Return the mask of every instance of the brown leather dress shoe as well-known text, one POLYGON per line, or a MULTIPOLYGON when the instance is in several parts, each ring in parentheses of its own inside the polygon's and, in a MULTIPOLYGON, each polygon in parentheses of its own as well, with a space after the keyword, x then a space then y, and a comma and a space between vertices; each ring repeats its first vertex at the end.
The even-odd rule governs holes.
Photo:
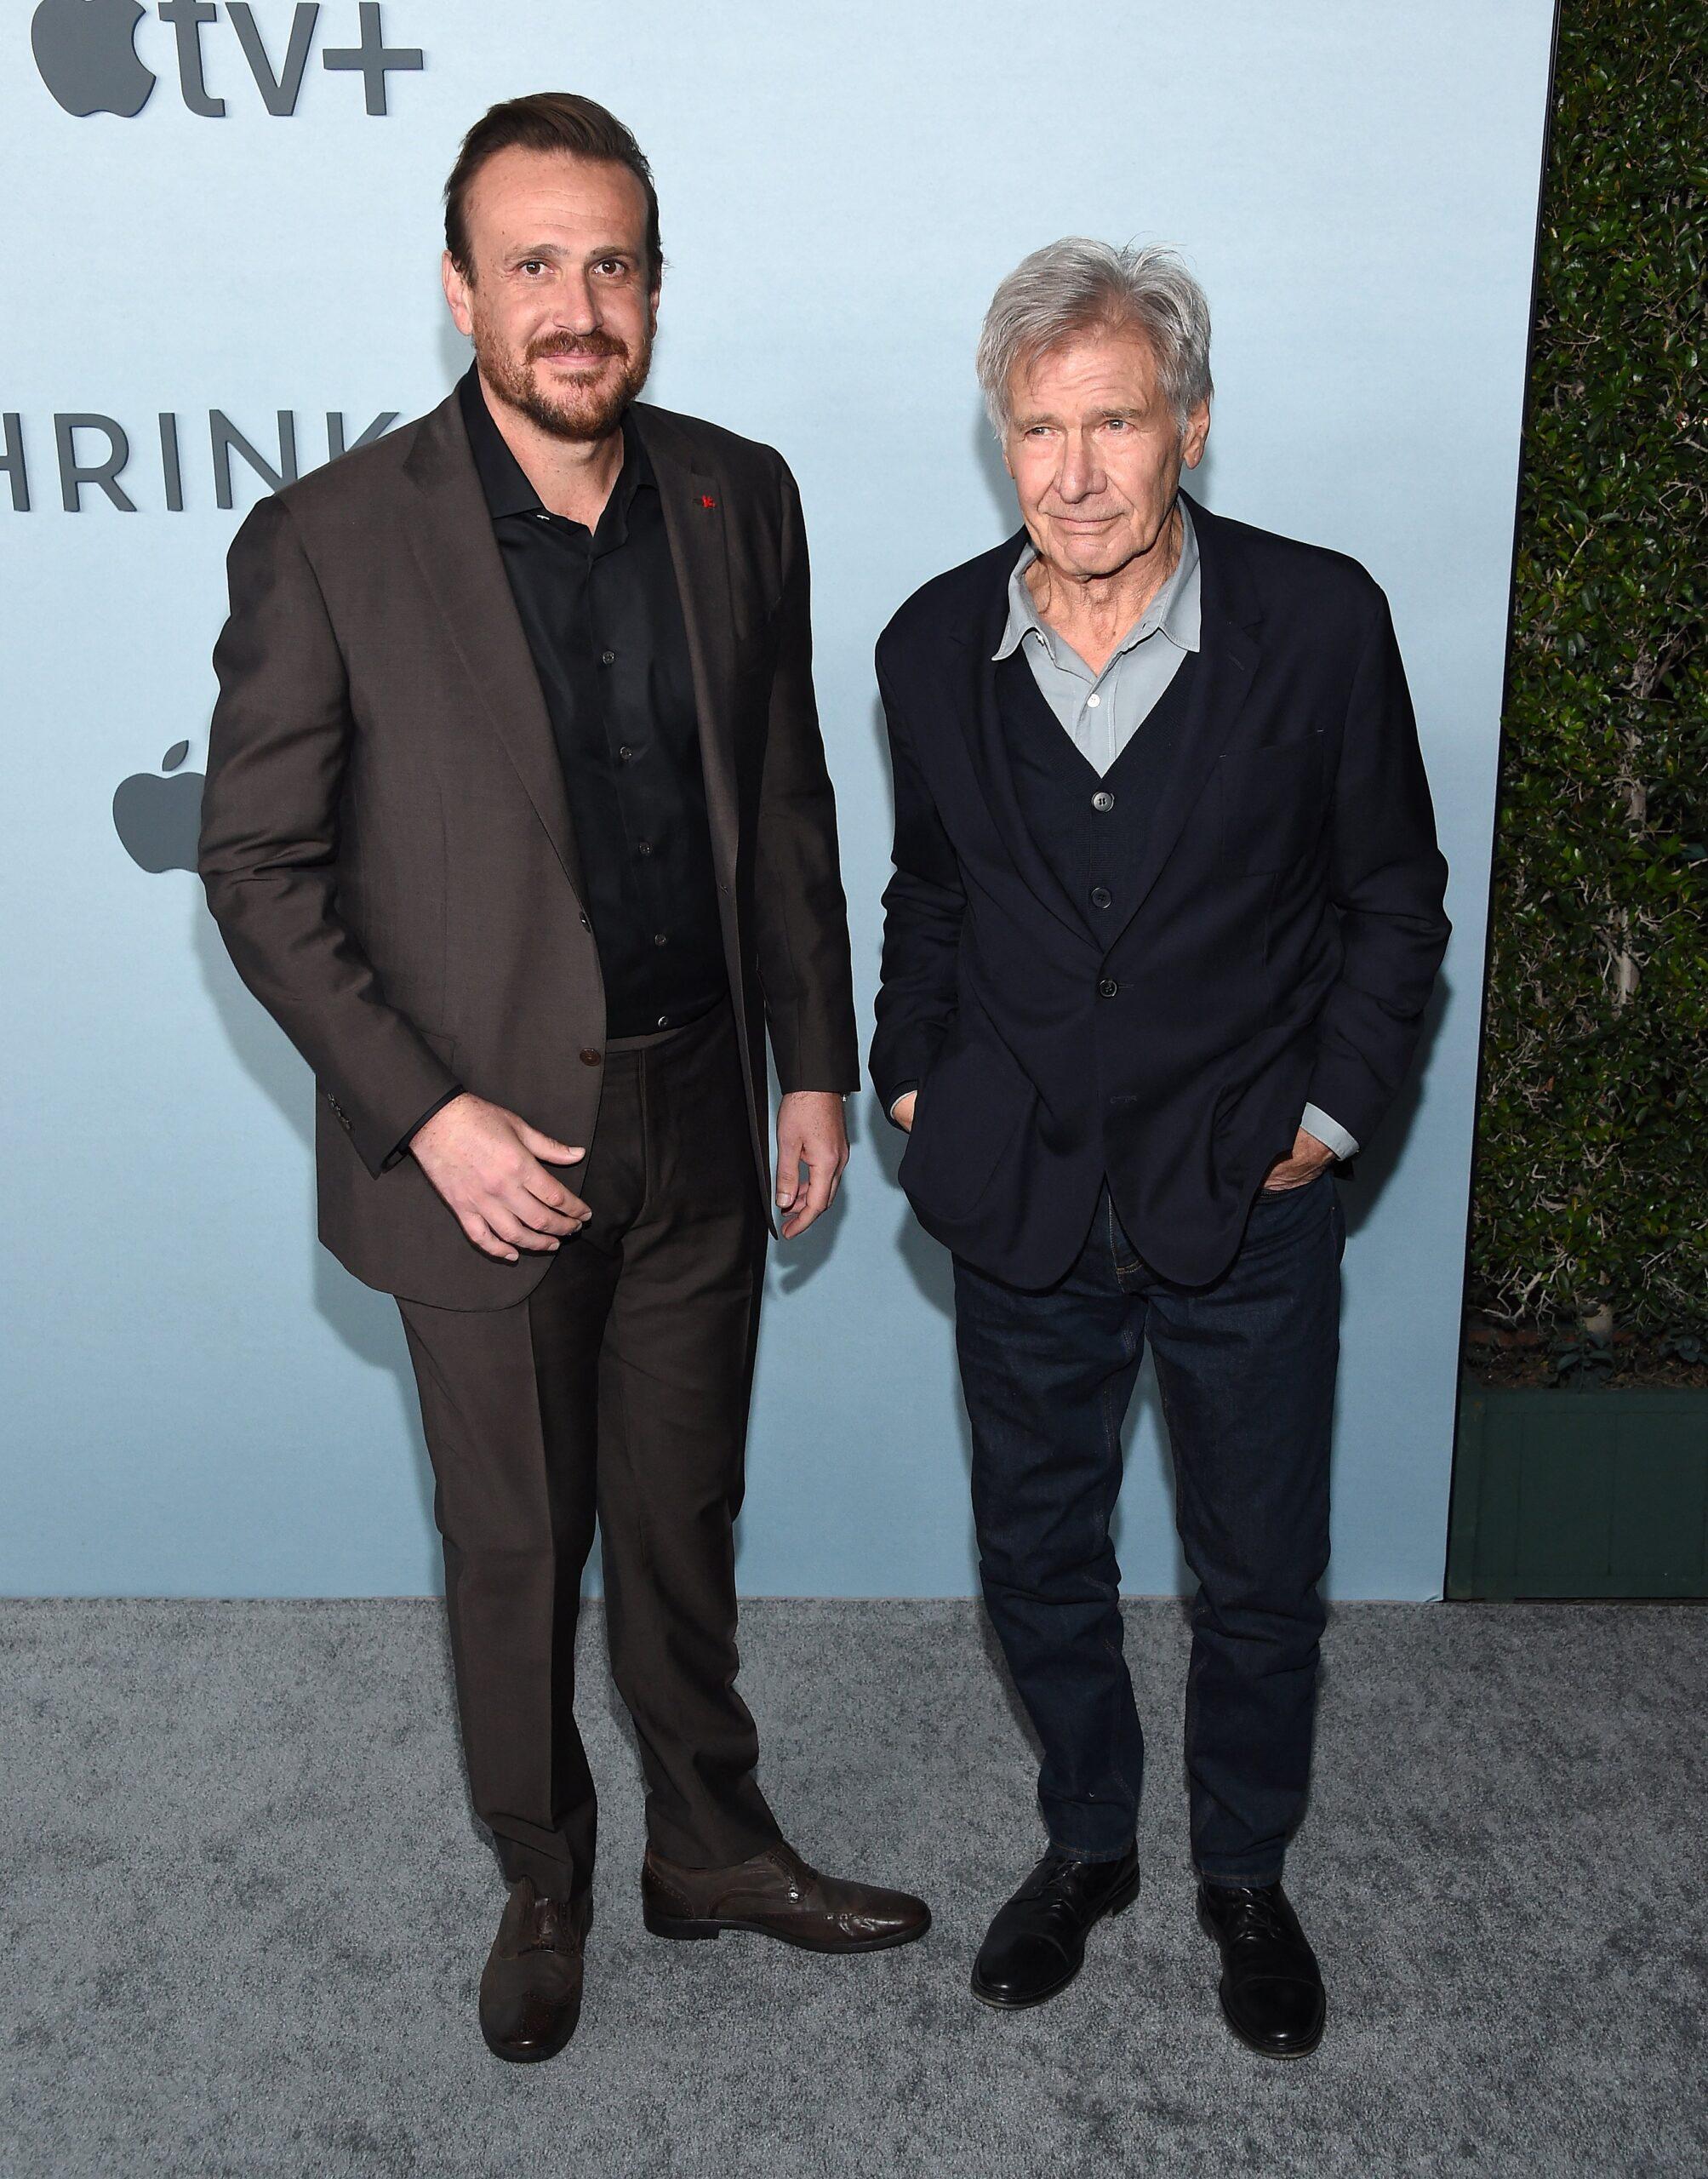
POLYGON ((583 1946, 591 1916, 591 1895, 585 1892, 572 1901, 538 1895, 531 1879, 524 1876, 513 1884, 479 1987, 479 2016, 482 2033, 490 2050, 511 2063, 537 2062, 555 2056, 569 2041, 579 2019, 583 1985, 583 1946))
POLYGON ((812 1868, 785 1842, 780 1841, 743 1863, 715 1870, 684 1867, 665 1860, 649 1845, 643 1866, 642 1887, 645 1925, 655 1936, 676 1939, 715 1938, 723 1930, 745 1930, 769 1936, 791 1945, 821 1953, 865 1953, 908 1943, 923 1936, 930 1925, 930 1912, 923 1901, 906 1893, 826 1877, 812 1868))

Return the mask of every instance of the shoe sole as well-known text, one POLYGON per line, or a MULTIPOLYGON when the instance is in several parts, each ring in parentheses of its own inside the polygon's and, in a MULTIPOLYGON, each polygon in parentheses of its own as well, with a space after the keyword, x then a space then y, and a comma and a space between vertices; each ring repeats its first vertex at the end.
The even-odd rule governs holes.
MULTIPOLYGON (((991 1994, 980 1986, 975 1966, 970 1986, 974 1995, 982 2004, 993 2010, 1009 2011, 1031 2009, 1051 2000, 1074 1981, 1083 1965, 1084 1953, 1082 1945, 1080 1956, 1063 1977, 1040 1993, 1021 1999, 1005 1999, 991 1994)), ((1139 1896, 1142 1872, 1136 1869, 1129 1883, 1122 1885, 1094 1919, 1086 1930, 1087 1938, 1098 1922, 1124 1912, 1139 1896)))
MULTIPOLYGON (((1271 2060, 1284 2062, 1312 2056, 1320 2045, 1326 2028, 1327 2012, 1325 2001, 1323 2016, 1311 2040, 1282 2050, 1254 2039, 1234 2019, 1220 1984, 1217 1991, 1219 2007, 1229 2032, 1240 2045, 1251 2052, 1271 2060)), ((1197 1918, 1205 1936, 1220 1950, 1214 1926, 1200 1909, 1197 1918)))
POLYGON ((897 1947, 919 1940, 931 1927, 929 1914, 918 1927, 873 1938, 840 1942, 824 1942, 791 1934, 768 1924, 745 1919, 685 1919, 665 1917, 643 1905, 643 1923, 651 1935, 672 1941, 715 1940, 726 1931, 767 1936, 793 1947, 824 1955, 862 1954, 897 1947))

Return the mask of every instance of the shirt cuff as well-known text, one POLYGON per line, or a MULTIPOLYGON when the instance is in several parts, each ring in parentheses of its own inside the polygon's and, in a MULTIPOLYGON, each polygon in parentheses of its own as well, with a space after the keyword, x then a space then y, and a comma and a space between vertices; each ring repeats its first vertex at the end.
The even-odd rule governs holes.
POLYGON ((419 1117, 382 1163, 381 1170, 389 1170, 408 1154, 414 1137, 431 1117, 454 1099, 465 1093, 463 1084, 455 1084, 419 1117))
POLYGON ((916 1093, 917 1086, 917 1083, 907 1083, 897 1092, 888 1108, 888 1116, 893 1124, 899 1124, 895 1120, 896 1108, 905 1097, 916 1093))
POLYGON ((1348 1160, 1357 1154, 1359 1145, 1356 1138, 1331 1117, 1313 1104, 1307 1103, 1299 1124, 1301 1128, 1323 1143, 1339 1160, 1348 1160))

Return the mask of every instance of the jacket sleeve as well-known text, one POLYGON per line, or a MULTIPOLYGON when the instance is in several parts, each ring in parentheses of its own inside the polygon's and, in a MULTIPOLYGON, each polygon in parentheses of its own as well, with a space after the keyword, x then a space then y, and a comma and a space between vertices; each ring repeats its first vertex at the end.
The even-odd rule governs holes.
POLYGON ((782 592, 775 612, 778 632, 757 826, 753 902, 759 976, 780 1089, 847 1093, 859 1086, 858 1050, 845 896, 840 878, 834 792, 825 764, 813 685, 809 573, 802 508, 793 475, 780 462, 782 592))
POLYGON ((889 742, 894 800, 894 873, 883 894, 884 923, 876 1031, 871 1054, 871 1071, 887 1114, 898 1097, 923 1080, 957 1006, 960 935, 967 905, 958 862, 914 753, 906 722, 889 681, 882 641, 877 653, 877 676, 889 742))
POLYGON ((1307 1093, 1311 1102, 1334 1117, 1362 1146, 1368 1145, 1411 1063, 1450 929, 1442 906, 1448 871, 1437 844, 1431 800, 1407 683, 1385 596, 1375 589, 1374 617, 1355 666, 1331 807, 1328 890, 1340 922, 1343 959, 1317 1021, 1317 1056, 1307 1093))
POLYGON ((455 1084, 450 1070, 383 996, 372 966, 336 912, 340 796, 355 731, 342 656, 317 583, 287 507, 274 497, 260 501, 237 532, 227 558, 231 611, 214 654, 219 690, 212 720, 197 864, 209 904, 237 973, 309 1064, 371 1174, 378 1177, 408 1130, 455 1084))

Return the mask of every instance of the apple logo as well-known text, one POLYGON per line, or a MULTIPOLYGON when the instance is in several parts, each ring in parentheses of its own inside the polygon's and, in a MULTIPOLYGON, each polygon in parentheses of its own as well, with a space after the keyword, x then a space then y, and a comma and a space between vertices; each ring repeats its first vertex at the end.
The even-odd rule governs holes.
POLYGON ((189 750, 188 741, 180 741, 162 758, 162 773, 177 775, 170 779, 139 772, 123 780, 113 796, 112 815, 118 838, 134 861, 144 870, 155 874, 171 869, 196 870, 203 774, 178 772, 189 750))
POLYGON ((139 114, 155 87, 156 77, 138 56, 134 48, 134 28, 145 12, 138 0, 42 0, 33 15, 31 35, 32 51, 41 76, 53 96, 66 112, 82 118, 100 111, 130 118, 139 114))

